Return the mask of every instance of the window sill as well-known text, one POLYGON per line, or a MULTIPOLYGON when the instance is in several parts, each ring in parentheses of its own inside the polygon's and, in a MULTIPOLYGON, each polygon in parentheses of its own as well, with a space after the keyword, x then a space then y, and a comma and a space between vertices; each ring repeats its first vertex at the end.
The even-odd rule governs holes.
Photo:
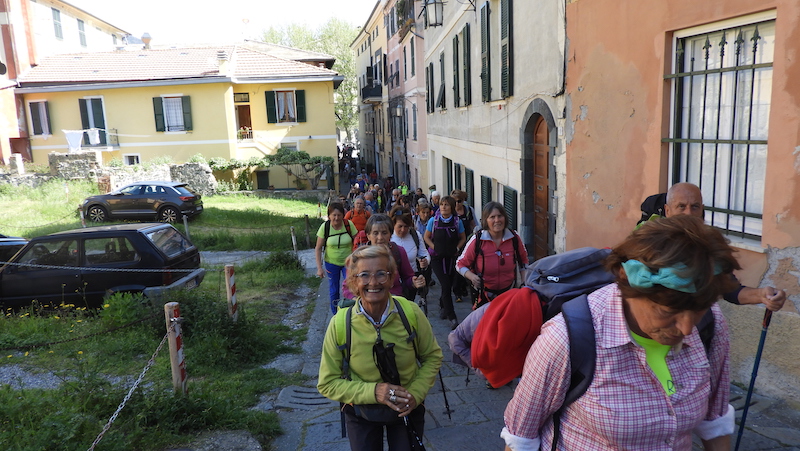
POLYGON ((187 134, 188 132, 184 130, 182 131, 166 131, 163 133, 167 134, 176 135, 183 134, 187 134))
POLYGON ((767 249, 762 246, 760 241, 748 238, 736 237, 738 236, 725 235, 726 238, 730 240, 730 244, 732 247, 753 252, 763 254, 767 253, 767 249))
POLYGON ((298 122, 278 122, 273 125, 280 126, 296 126, 300 123, 298 122))

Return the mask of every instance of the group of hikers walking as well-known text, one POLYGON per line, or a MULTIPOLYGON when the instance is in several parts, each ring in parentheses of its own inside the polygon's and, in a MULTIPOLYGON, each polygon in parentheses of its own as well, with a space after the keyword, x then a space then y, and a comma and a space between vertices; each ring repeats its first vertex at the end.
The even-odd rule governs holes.
POLYGON ((318 384, 319 393, 341 403, 342 422, 352 450, 381 450, 386 442, 391 450, 423 450, 425 399, 442 364, 443 354, 426 314, 428 306, 414 301, 434 283, 440 284, 439 316, 450 328, 449 346, 459 361, 487 379, 489 389, 518 380, 504 416, 505 427, 497 432, 510 450, 571 449, 691 449, 693 433, 699 436, 706 450, 729 450, 735 415, 729 403, 730 381, 728 326, 716 303, 719 297, 736 304, 763 304, 772 311, 781 309, 787 293, 772 287, 744 288, 732 274, 740 268, 724 235, 702 221, 702 195, 696 186, 686 183, 674 185, 658 215, 648 215, 622 242, 609 249, 583 248, 529 262, 526 250, 502 203, 489 202, 476 212, 460 189, 443 196, 434 190, 428 197, 401 184, 383 202, 374 201, 381 186, 352 187, 359 193, 328 205, 328 220, 318 229, 316 246, 317 276, 328 277, 331 318, 324 341, 318 384), (473 312, 465 318, 456 317, 454 302, 472 301, 473 312))

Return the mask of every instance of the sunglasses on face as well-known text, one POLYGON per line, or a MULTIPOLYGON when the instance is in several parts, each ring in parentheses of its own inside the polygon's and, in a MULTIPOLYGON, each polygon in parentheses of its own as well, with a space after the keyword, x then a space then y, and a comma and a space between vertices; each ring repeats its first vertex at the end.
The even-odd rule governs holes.
POLYGON ((380 270, 374 273, 362 272, 357 274, 356 277, 364 284, 369 284, 373 277, 377 283, 382 284, 388 281, 389 275, 390 273, 387 271, 380 270))

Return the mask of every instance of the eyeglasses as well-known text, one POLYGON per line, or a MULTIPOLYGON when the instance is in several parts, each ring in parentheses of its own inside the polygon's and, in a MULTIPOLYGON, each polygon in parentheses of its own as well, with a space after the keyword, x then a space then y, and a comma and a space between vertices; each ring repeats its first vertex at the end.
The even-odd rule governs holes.
POLYGON ((363 284, 368 284, 374 278, 377 283, 382 284, 387 282, 390 274, 388 271, 380 270, 374 273, 364 272, 359 273, 356 275, 363 284))
POLYGON ((503 266, 505 263, 504 257, 503 253, 499 250, 495 252, 497 253, 496 254, 499 258, 500 265, 503 266))

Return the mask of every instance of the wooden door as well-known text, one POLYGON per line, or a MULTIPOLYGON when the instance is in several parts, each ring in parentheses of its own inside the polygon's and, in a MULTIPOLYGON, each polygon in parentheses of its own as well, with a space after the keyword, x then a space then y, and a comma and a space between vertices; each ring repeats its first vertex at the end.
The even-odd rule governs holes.
POLYGON ((538 259, 549 255, 549 215, 549 177, 550 167, 549 156, 550 152, 548 126, 543 118, 539 117, 534 128, 533 188, 534 214, 534 258, 538 259))

